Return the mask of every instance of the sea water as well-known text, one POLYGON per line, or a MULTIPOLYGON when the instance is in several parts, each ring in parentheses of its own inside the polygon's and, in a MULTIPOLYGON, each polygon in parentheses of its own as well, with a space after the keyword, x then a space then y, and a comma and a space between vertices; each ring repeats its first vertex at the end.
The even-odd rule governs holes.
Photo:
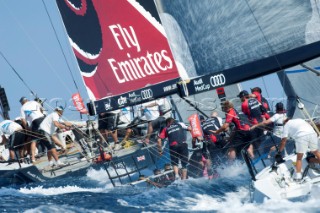
POLYGON ((68 213, 93 212, 101 213, 106 212, 201 212, 205 211, 210 212, 257 212, 261 213, 266 212, 320 212, 319 189, 315 188, 310 196, 298 201, 277 200, 266 200, 262 203, 254 203, 250 202, 250 179, 246 166, 240 163, 223 169, 219 169, 220 176, 216 179, 210 180, 202 178, 198 179, 191 179, 184 181, 178 181, 166 188, 150 188, 126 186, 114 188, 109 180, 106 171, 102 169, 100 170, 89 169, 85 177, 77 178, 71 178, 56 180, 40 184, 30 184, 23 186, 13 186, 0 189, 0 212, 25 212, 30 213, 39 212, 64 212, 68 213))

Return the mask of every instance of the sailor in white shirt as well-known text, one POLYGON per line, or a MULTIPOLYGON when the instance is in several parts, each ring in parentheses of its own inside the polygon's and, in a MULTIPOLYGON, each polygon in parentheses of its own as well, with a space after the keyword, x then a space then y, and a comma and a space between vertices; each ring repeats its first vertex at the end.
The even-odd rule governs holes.
POLYGON ((23 146, 25 142, 26 137, 25 132, 22 127, 22 126, 15 122, 10 120, 5 120, 0 123, 0 137, 2 137, 2 141, 0 145, 2 145, 7 142, 8 142, 9 146, 9 151, 10 159, 13 160, 15 159, 15 154, 14 150, 19 150, 19 153, 20 157, 23 157, 23 146))
POLYGON ((313 159, 318 163, 320 163, 320 154, 318 146, 319 144, 317 134, 311 125, 304 120, 302 119, 293 119, 291 120, 287 119, 284 124, 286 124, 284 126, 282 138, 279 150, 280 152, 284 149, 286 142, 288 138, 293 138, 295 141, 297 155, 296 168, 296 174, 295 179, 297 180, 301 180, 302 176, 301 172, 302 166, 302 158, 305 152, 306 153, 309 149, 316 157, 316 159, 313 159))
MULTIPOLYGON (((273 126, 272 135, 267 138, 260 146, 261 149, 265 149, 262 151, 263 153, 267 150, 271 152, 275 151, 276 149, 275 145, 279 145, 282 138, 283 131, 284 127, 284 122, 287 118, 286 113, 286 111, 282 102, 278 102, 275 106, 276 110, 276 113, 271 117, 267 120, 265 120, 251 127, 251 131, 252 130, 256 128, 273 124, 273 126)), ((294 147, 289 147, 288 151, 291 152, 293 148, 294 147)))
POLYGON ((39 138, 39 134, 38 131, 40 123, 42 122, 45 116, 44 116, 43 112, 43 108, 39 102, 35 101, 29 101, 26 97, 22 97, 20 100, 21 105, 22 105, 21 109, 21 113, 20 117, 21 117, 22 124, 24 127, 28 132, 31 130, 30 135, 32 141, 31 142, 31 161, 35 161, 36 143, 36 142, 39 138))
POLYGON ((54 162, 52 161, 52 157, 54 158, 56 162, 55 164, 59 166, 64 166, 65 164, 60 161, 59 160, 57 152, 52 137, 52 135, 56 132, 57 128, 63 129, 67 127, 67 128, 72 126, 72 124, 68 122, 63 121, 61 118, 62 115, 64 110, 63 107, 60 106, 55 108, 54 112, 53 112, 47 116, 45 118, 40 125, 39 129, 41 133, 45 136, 45 139, 41 139, 41 143, 48 149, 48 153, 47 153, 50 166, 54 166, 54 162))
POLYGON ((171 117, 172 115, 172 107, 170 101, 166 98, 160 98, 160 99, 152 101, 142 104, 142 108, 146 117, 148 121, 148 129, 147 134, 145 140, 146 145, 150 142, 150 138, 155 129, 159 131, 166 126, 166 122, 165 121, 166 119, 171 117))

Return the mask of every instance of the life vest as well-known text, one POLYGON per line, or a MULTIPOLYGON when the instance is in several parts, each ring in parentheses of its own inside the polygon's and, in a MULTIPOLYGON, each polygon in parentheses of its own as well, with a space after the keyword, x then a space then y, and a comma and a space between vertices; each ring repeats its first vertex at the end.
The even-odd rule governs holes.
POLYGON ((184 143, 186 140, 186 136, 185 131, 181 125, 177 122, 174 122, 166 128, 166 132, 168 139, 170 147, 171 146, 173 146, 184 143))
POLYGON ((248 117, 248 116, 243 113, 239 113, 235 108, 234 110, 237 116, 236 119, 239 120, 239 121, 241 128, 239 129, 243 130, 247 129, 246 126, 249 126, 250 128, 251 124, 251 123, 248 117))
POLYGON ((202 124, 202 128, 206 139, 210 139, 212 142, 216 143, 218 141, 219 137, 218 135, 214 134, 209 130, 215 131, 219 129, 220 127, 219 120, 217 118, 213 117, 214 118, 209 118, 205 120, 202 124))
POLYGON ((261 105, 257 99, 253 98, 248 98, 250 99, 246 99, 242 106, 243 106, 243 109, 247 108, 248 111, 246 112, 250 114, 247 114, 247 115, 250 120, 252 124, 256 124, 260 122, 262 122, 262 113, 261 105))

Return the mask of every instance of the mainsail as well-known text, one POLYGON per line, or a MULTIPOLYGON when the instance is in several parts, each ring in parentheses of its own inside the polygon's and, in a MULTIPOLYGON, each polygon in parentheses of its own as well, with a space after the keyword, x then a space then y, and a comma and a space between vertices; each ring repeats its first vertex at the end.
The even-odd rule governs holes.
MULTIPOLYGON (((319 76, 320 72, 320 59, 318 58, 311 61, 305 62, 304 64, 287 69, 283 72, 278 73, 279 78, 288 97, 288 101, 287 105, 288 111, 288 116, 293 117, 301 116, 296 108, 296 104, 297 98, 301 99, 300 101, 304 104, 305 108, 310 114, 312 118, 320 116, 319 109, 320 97, 317 93, 320 85, 320 80, 319 76), (313 70, 313 72, 309 70, 313 70)), ((309 44, 320 40, 320 13, 319 15, 320 4, 315 1, 311 1, 312 10, 310 19, 305 27, 305 42, 309 44)))
MULTIPOLYGON (((176 45, 190 50, 190 57, 194 64, 196 71, 191 81, 182 87, 183 95, 196 94, 223 86, 255 78, 281 70, 315 58, 320 55, 320 41, 316 39, 310 43, 306 42, 306 29, 308 24, 313 17, 311 1, 303 1, 295 0, 279 1, 267 0, 263 1, 255 0, 232 1, 204 0, 200 2, 189 0, 156 0, 161 19, 169 38, 181 43, 176 45)), ((180 62, 187 70, 190 66, 189 59, 185 62, 181 60, 180 62)), ((176 59, 180 58, 175 55, 176 59)), ((181 55, 181 59, 185 58, 181 55)))
POLYGON ((97 113, 117 109, 126 106, 148 101, 160 97, 176 93, 177 89, 176 84, 179 79, 179 75, 163 29, 161 25, 157 20, 159 20, 154 3, 152 2, 141 4, 134 0, 123 1, 113 0, 85 0, 81 1, 69 0, 56 0, 65 26, 85 84, 89 95, 90 99, 94 101, 94 107, 97 113))

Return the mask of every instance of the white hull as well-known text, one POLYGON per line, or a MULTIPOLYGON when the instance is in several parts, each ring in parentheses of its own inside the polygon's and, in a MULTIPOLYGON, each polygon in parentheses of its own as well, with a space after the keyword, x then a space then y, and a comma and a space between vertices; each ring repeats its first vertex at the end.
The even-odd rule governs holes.
POLYGON ((293 175, 295 170, 296 154, 292 154, 285 158, 285 162, 278 165, 277 164, 277 168, 272 169, 272 166, 268 166, 256 175, 256 179, 253 183, 253 200, 256 202, 262 202, 266 198, 279 200, 284 199, 291 199, 298 198, 309 195, 311 192, 313 185, 320 185, 320 172, 313 169, 309 168, 308 164, 305 158, 303 160, 302 171, 307 170, 306 174, 300 183, 293 180, 293 175))

